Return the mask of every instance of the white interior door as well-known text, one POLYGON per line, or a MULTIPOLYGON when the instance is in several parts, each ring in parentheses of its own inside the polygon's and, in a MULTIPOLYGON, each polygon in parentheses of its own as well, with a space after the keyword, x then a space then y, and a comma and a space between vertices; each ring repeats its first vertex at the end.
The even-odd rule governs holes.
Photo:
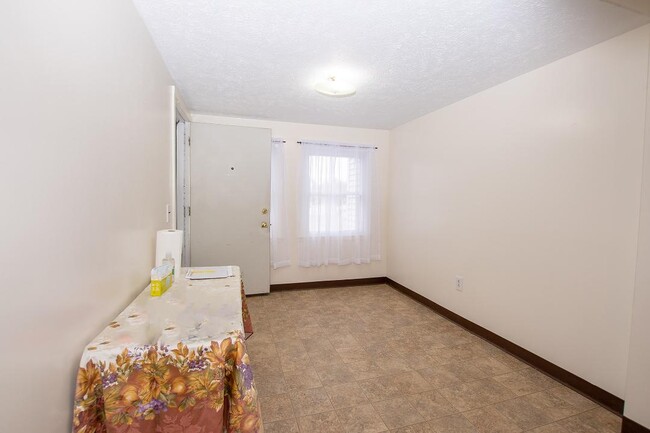
POLYGON ((270 237, 269 222, 270 182, 271 129, 267 129, 199 123, 191 123, 191 219, 192 231, 190 240, 191 256, 191 266, 237 265, 241 267, 246 293, 268 293, 270 281, 270 237))

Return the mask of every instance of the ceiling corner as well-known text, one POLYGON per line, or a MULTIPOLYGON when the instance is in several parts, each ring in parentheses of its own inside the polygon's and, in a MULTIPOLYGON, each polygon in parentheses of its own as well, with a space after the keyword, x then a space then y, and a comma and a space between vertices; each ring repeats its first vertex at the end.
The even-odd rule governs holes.
POLYGON ((600 0, 626 9, 646 16, 650 18, 650 0, 600 0))

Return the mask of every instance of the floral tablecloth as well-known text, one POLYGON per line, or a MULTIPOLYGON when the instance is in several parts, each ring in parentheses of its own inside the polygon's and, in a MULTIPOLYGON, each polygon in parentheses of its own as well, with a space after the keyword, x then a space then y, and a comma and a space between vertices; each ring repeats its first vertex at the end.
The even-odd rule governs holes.
POLYGON ((253 333, 238 266, 233 268, 235 276, 216 280, 190 281, 180 277, 168 291, 159 298, 150 297, 148 287, 85 348, 78 373, 75 397, 73 427, 77 433, 113 432, 190 433, 262 433, 263 429, 250 361, 246 350, 245 335, 253 333))

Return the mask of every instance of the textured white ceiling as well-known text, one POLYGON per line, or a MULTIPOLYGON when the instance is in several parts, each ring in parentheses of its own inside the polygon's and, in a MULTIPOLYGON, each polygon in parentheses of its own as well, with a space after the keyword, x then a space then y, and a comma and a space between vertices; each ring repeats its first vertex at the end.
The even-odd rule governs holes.
POLYGON ((206 0, 134 0, 190 110, 194 112, 310 123, 388 129, 648 22, 648 17, 600 0, 206 0), (315 80, 330 69, 341 69, 339 76, 347 74, 358 86, 357 95, 346 98, 331 98, 316 93, 312 86, 315 80))

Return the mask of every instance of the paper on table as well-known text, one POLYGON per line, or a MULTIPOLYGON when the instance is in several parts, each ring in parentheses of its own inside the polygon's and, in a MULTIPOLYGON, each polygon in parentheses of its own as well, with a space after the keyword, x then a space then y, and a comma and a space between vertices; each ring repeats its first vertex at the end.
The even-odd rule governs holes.
POLYGON ((219 266, 217 267, 212 267, 190 268, 187 273, 185 278, 192 280, 217 279, 222 278, 232 277, 234 274, 231 266, 219 266))

